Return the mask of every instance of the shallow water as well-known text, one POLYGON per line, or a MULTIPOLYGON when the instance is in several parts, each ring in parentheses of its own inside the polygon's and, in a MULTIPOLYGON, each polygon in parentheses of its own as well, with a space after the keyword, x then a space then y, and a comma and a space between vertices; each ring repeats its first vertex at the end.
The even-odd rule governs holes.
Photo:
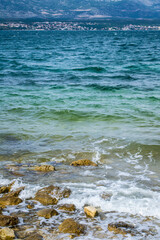
MULTIPOLYGON (((105 239, 111 235, 101 236, 105 234, 110 234, 106 231, 108 222, 124 219, 136 224, 138 229, 143 229, 155 228, 155 234, 147 236, 143 233, 134 239, 159 239, 160 229, 160 209, 159 205, 160 197, 160 126, 160 32, 41 32, 36 32, 0 31, 0 100, 1 128, 0 145, 1 183, 5 184, 16 178, 17 186, 26 184, 27 188, 20 194, 23 199, 33 195, 40 186, 54 184, 71 187, 72 193, 70 198, 61 201, 63 202, 74 203, 78 210, 77 217, 89 227, 93 224, 101 225, 103 234, 98 236, 92 229, 89 234, 81 239, 105 239), (105 221, 98 218, 94 221, 88 219, 84 220, 83 213, 83 207, 86 203, 100 208, 105 212, 115 211, 115 213, 108 213, 105 221), (57 171, 53 173, 39 174, 29 170, 30 166, 46 162, 55 166, 57 171), (69 165, 73 160, 87 158, 98 163, 98 168, 86 167, 76 168, 69 165), (13 172, 15 165, 23 176, 15 177, 13 172), (109 194, 110 198, 105 201, 102 197, 103 192, 109 194), (153 221, 144 221, 149 215, 153 221)), ((57 217, 57 225, 62 219, 57 217)), ((132 239, 131 235, 127 239, 132 239)))

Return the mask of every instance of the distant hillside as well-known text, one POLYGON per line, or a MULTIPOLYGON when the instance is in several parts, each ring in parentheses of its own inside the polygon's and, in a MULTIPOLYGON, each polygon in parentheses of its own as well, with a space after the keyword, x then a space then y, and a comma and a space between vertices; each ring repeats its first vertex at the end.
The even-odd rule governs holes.
POLYGON ((31 18, 35 17, 42 18, 51 18, 55 19, 59 18, 64 19, 88 19, 111 18, 160 18, 160 0, 0 0, 0 18, 31 18))

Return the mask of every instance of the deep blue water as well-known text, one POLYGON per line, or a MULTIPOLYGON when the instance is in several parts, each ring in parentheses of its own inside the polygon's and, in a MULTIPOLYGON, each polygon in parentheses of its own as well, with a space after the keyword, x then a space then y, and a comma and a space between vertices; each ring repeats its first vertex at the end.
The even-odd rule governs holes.
POLYGON ((87 136, 91 138, 107 137, 119 139, 124 138, 128 141, 152 145, 159 145, 160 141, 160 131, 159 127, 160 115, 159 105, 160 101, 160 32, 71 32, 36 32, 0 31, 0 98, 2 142, 10 136, 20 139, 22 142, 21 148, 24 148, 23 143, 26 139, 32 143, 27 145, 27 150, 32 152, 32 148, 38 148, 38 144, 45 139, 53 139, 57 134, 62 141, 68 136, 74 139, 74 144, 80 144, 78 139, 83 135, 85 147, 88 141, 87 136))

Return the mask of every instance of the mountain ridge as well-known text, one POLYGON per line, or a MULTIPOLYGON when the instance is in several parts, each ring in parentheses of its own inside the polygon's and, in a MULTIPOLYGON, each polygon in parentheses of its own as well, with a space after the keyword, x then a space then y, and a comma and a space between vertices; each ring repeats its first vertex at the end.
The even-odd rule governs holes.
POLYGON ((119 18, 160 18, 160 0, 78 0, 80 1, 74 0, 44 0, 46 1, 38 0, 0 0, 0 18, 36 18, 36 17, 44 19, 50 18, 55 19, 59 18, 64 19, 96 19, 119 18))

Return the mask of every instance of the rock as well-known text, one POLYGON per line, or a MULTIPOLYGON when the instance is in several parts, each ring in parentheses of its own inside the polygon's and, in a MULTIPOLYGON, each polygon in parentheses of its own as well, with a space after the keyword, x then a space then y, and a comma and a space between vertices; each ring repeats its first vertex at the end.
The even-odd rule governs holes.
POLYGON ((56 194, 60 191, 60 187, 52 185, 50 185, 50 186, 42 188, 43 189, 38 190, 37 194, 38 193, 44 193, 51 194, 55 193, 56 194))
POLYGON ((2 213, 3 208, 1 206, 0 208, 0 216, 2 213))
POLYGON ((59 188, 61 187, 51 185, 50 186, 43 188, 38 191, 35 196, 35 200, 41 201, 40 202, 44 205, 50 205, 48 204, 52 205, 57 204, 58 200, 60 199, 69 197, 71 193, 71 190, 66 188, 64 189, 59 188), (50 194, 56 196, 54 197, 50 196, 50 194))
POLYGON ((62 198, 68 198, 70 196, 71 192, 71 190, 67 188, 66 188, 61 192, 59 193, 59 197, 62 198))
POLYGON ((44 172, 42 171, 46 172, 51 171, 55 171, 55 167, 51 165, 40 165, 42 166, 37 166, 33 169, 36 171, 41 171, 44 172))
POLYGON ((4 197, 18 197, 21 192, 21 191, 25 189, 25 187, 21 187, 19 188, 14 191, 12 191, 4 195, 4 197))
POLYGON ((0 194, 6 193, 10 192, 11 188, 15 182, 16 181, 11 182, 9 185, 5 186, 1 186, 0 189, 0 194))
POLYGON ((82 159, 80 160, 74 161, 70 164, 73 166, 96 166, 98 165, 90 160, 86 159, 82 159))
POLYGON ((84 211, 88 217, 92 217, 93 218, 98 215, 98 212, 96 208, 92 206, 86 206, 85 208, 84 206, 84 211))
POLYGON ((15 176, 22 177, 26 175, 20 173, 16 171, 15 171, 11 170, 13 171, 8 171, 9 174, 10 172, 10 174, 15 176))
POLYGON ((36 194, 34 199, 40 202, 41 204, 46 205, 53 205, 57 204, 58 200, 57 199, 52 197, 48 194, 44 192, 45 193, 38 193, 36 194))
POLYGON ((4 206, 13 205, 17 205, 22 202, 22 199, 21 199, 17 197, 4 196, 0 198, 0 205, 4 206))
POLYGON ((104 193, 101 194, 101 198, 103 198, 105 200, 110 200, 110 199, 112 196, 112 194, 104 192, 104 193))
POLYGON ((73 204, 65 204, 61 206, 60 205, 59 210, 70 211, 75 211, 76 209, 75 205, 73 204))
POLYGON ((77 223, 77 222, 70 218, 69 219, 65 219, 61 224, 59 227, 59 231, 63 233, 69 233, 79 235, 84 233, 85 229, 85 227, 81 224, 77 223))
POLYGON ((2 186, 1 188, 0 186, 0 194, 4 193, 8 193, 10 191, 10 187, 6 186, 2 186))
POLYGON ((50 217, 58 215, 58 212, 54 209, 41 209, 43 210, 39 210, 37 213, 37 214, 39 217, 43 217, 47 219, 52 218, 50 217))
POLYGON ((27 207, 29 209, 33 209, 34 208, 34 204, 32 203, 30 204, 28 204, 27 207))
POLYGON ((33 233, 31 234, 25 238, 23 239, 28 240, 43 240, 43 238, 40 234, 36 233, 33 233))
POLYGON ((70 240, 71 239, 73 239, 77 236, 74 234, 73 234, 69 235, 70 240))
POLYGON ((0 226, 13 226, 18 224, 18 217, 8 216, 4 215, 0 215, 0 226))
POLYGON ((111 231, 112 231, 116 234, 120 234, 125 235, 129 233, 133 235, 134 235, 134 231, 135 227, 133 225, 123 222, 120 222, 116 223, 112 223, 108 224, 108 230, 111 231))
POLYGON ((13 230, 9 228, 5 227, 7 228, 0 229, 0 239, 3 240, 11 240, 15 238, 15 235, 13 230))

